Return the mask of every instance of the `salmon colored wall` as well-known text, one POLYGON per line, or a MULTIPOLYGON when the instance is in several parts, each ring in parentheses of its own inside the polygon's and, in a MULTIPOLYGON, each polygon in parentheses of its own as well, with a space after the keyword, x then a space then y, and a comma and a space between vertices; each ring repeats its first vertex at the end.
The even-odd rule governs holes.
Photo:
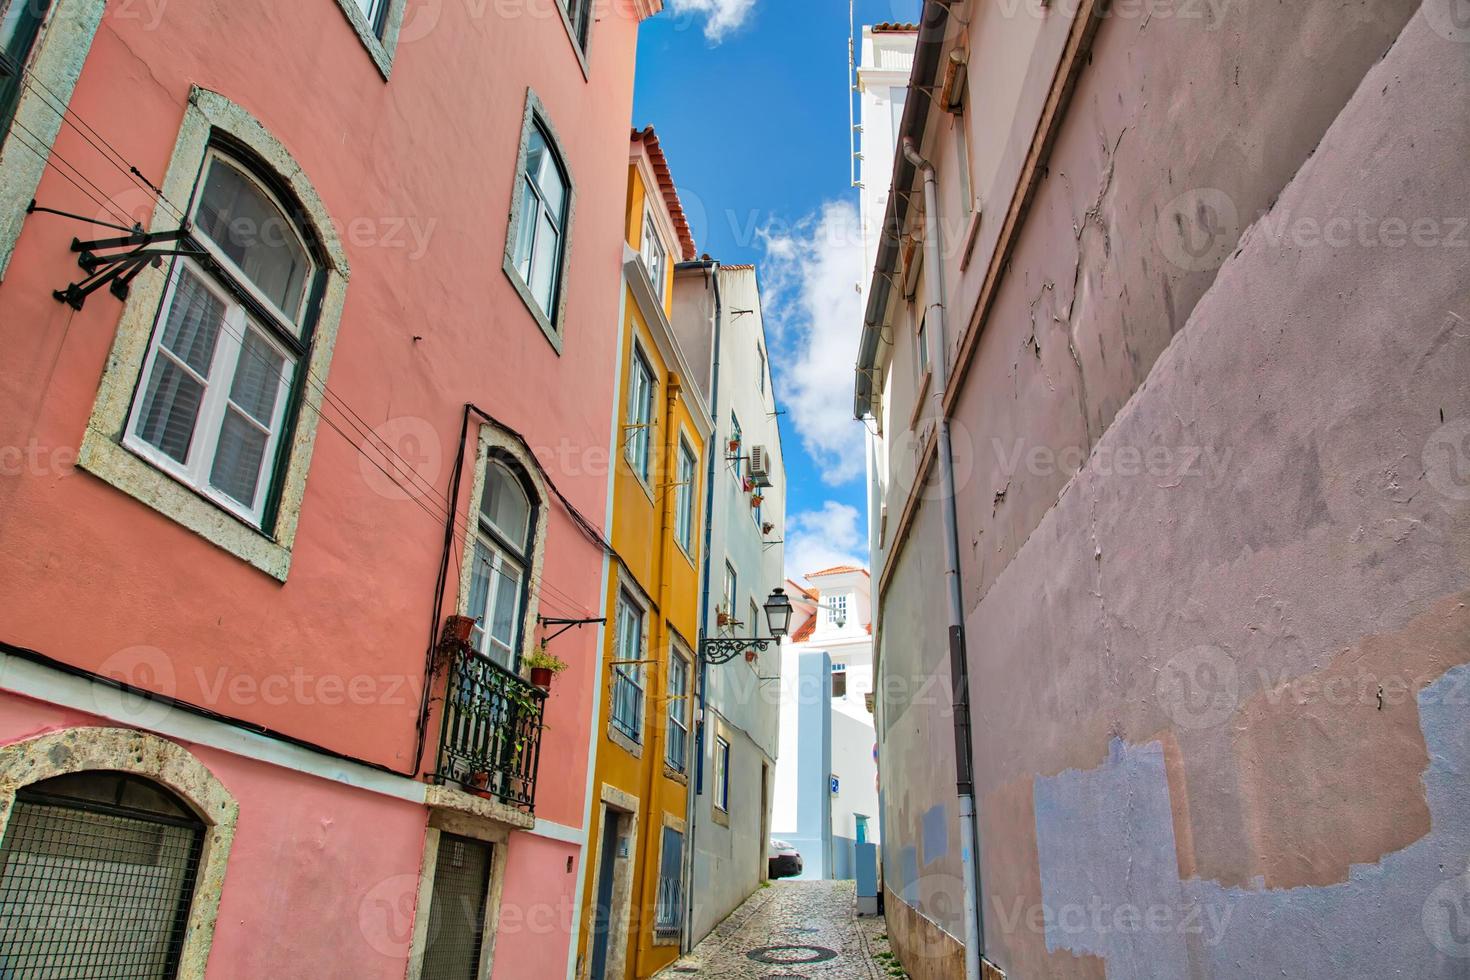
MULTIPOLYGON (((189 743, 183 743, 238 801, 240 811, 223 890, 209 967, 211 977, 306 977, 399 980, 406 970, 427 815, 422 806, 189 743), (334 915, 302 915, 309 909, 337 909, 334 915)), ((74 727, 117 727, 105 719, 0 692, 0 745, 74 727)))
MULTIPOLYGON (((156 24, 141 5, 110 5, 78 83, 72 109, 156 184, 168 167, 191 83, 216 91, 255 114, 293 155, 336 220, 353 273, 328 384, 368 428, 401 416, 427 459, 418 471, 436 490, 426 501, 386 499, 364 475, 356 449, 325 424, 317 434, 289 579, 282 585, 124 494, 69 465, 0 478, 0 638, 85 668, 118 673, 176 696, 404 771, 413 770, 414 723, 444 529, 442 511, 465 402, 475 401, 527 436, 566 495, 596 523, 604 512, 624 217, 613 202, 623 199, 637 23, 621 3, 602 11, 592 31, 589 80, 584 78, 561 20, 543 5, 445 4, 413 5, 386 84, 336 3, 239 2, 168 4, 156 24), (544 101, 576 184, 563 353, 553 351, 501 270, 527 85, 544 101), (217 686, 222 676, 255 684, 299 670, 334 683, 370 677, 372 704, 333 704, 292 695, 279 704, 217 686), (140 644, 160 650, 141 675, 114 656, 140 644)), ((51 291, 80 276, 68 243, 87 228, 57 217, 28 218, 0 297, 0 445, 53 447, 75 458, 122 307, 104 290, 77 313, 51 299, 51 291)), ((581 822, 595 633, 573 630, 556 651, 573 664, 552 694, 544 753, 559 764, 542 770, 537 815, 576 826, 581 822)), ((551 505, 542 612, 549 615, 598 615, 602 555, 551 505)), ((130 211, 151 215, 151 201, 70 129, 63 129, 55 151, 130 211)), ((90 215, 99 210, 52 170, 36 194, 43 204, 90 215)))

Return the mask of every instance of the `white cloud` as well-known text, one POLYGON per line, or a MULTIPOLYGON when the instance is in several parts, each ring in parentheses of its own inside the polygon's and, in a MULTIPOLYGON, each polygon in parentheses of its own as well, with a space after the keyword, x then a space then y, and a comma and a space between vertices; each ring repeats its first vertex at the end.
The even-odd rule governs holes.
POLYGON ((786 524, 784 554, 787 577, 801 584, 805 574, 840 565, 866 566, 866 532, 861 522, 861 513, 857 508, 828 499, 819 510, 799 512, 789 516, 786 524))
POLYGON ((781 382, 778 396, 807 452, 823 471, 824 482, 838 486, 861 476, 865 466, 864 428, 852 415, 854 368, 863 319, 859 282, 864 273, 865 255, 857 208, 849 202, 830 202, 793 228, 763 229, 765 306, 779 346, 775 363, 781 382))
POLYGON ((756 0, 673 0, 671 10, 676 17, 704 16, 706 20, 704 32, 708 40, 718 45, 725 36, 742 26, 754 9, 756 0))

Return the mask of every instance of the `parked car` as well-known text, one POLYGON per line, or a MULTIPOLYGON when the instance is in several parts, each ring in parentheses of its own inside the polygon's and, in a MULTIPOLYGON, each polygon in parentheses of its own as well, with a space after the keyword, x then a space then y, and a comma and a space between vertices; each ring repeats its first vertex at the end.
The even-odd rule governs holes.
POLYGON ((770 879, 775 879, 799 876, 803 870, 803 862, 800 854, 793 845, 788 842, 772 838, 769 842, 768 859, 770 879))

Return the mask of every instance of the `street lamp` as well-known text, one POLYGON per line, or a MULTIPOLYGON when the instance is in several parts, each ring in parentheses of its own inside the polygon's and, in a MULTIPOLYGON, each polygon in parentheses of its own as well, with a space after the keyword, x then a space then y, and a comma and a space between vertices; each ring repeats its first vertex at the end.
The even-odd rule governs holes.
POLYGON ((718 665, 727 663, 749 650, 765 651, 771 643, 776 642, 787 633, 791 615, 791 604, 783 588, 775 588, 763 606, 768 622, 770 637, 707 637, 700 642, 701 654, 707 663, 718 665))

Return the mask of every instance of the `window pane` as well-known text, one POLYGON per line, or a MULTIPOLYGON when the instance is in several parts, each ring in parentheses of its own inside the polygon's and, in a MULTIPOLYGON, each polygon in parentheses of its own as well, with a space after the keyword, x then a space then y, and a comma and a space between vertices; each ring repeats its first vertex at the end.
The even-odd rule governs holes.
POLYGON ((529 283, 532 251, 536 229, 536 222, 540 212, 540 203, 536 193, 528 179, 523 186, 518 217, 518 231, 514 259, 516 267, 523 281, 529 283))
POLYGON ((183 465, 187 460, 204 387, 165 354, 158 354, 155 359, 143 407, 136 425, 136 435, 183 465))
POLYGON ((223 304, 190 272, 181 265, 178 280, 160 343, 197 373, 207 378, 213 359, 224 314, 223 304))
POLYGON ((532 294, 549 318, 554 314, 555 281, 559 236, 549 217, 543 211, 538 226, 529 282, 532 294))
POLYGON ((258 483, 268 441, 268 433, 246 420, 245 416, 231 407, 226 411, 216 451, 210 478, 211 485, 249 508, 254 508, 258 483))
MULTIPOLYGON (((476 541, 474 548, 474 559, 472 563, 467 612, 468 616, 476 620, 476 631, 483 637, 485 631, 484 620, 489 603, 490 586, 493 573, 493 554, 483 543, 476 541)), ((483 643, 477 642, 475 647, 484 650, 483 643)))
POLYGON ((566 196, 565 182, 554 155, 548 146, 544 136, 539 129, 533 129, 532 151, 528 156, 528 172, 538 187, 555 224, 559 227, 563 219, 566 196))
POLYGON ((520 586, 520 571, 508 562, 503 561, 496 575, 496 593, 490 627, 490 637, 508 648, 513 648, 515 639, 515 625, 518 613, 520 586))
POLYGON ((281 383, 286 373, 286 359, 254 329, 248 329, 230 392, 230 399, 262 425, 268 428, 272 426, 281 383))
POLYGON ((198 228, 213 241, 267 297, 293 320, 299 316, 311 265, 293 222, 240 170, 219 158, 213 158, 196 213, 198 228))
POLYGON ((481 513, 490 526, 525 555, 529 552, 530 521, 530 502, 519 480, 503 465, 493 460, 487 463, 486 478, 481 504, 481 513))

